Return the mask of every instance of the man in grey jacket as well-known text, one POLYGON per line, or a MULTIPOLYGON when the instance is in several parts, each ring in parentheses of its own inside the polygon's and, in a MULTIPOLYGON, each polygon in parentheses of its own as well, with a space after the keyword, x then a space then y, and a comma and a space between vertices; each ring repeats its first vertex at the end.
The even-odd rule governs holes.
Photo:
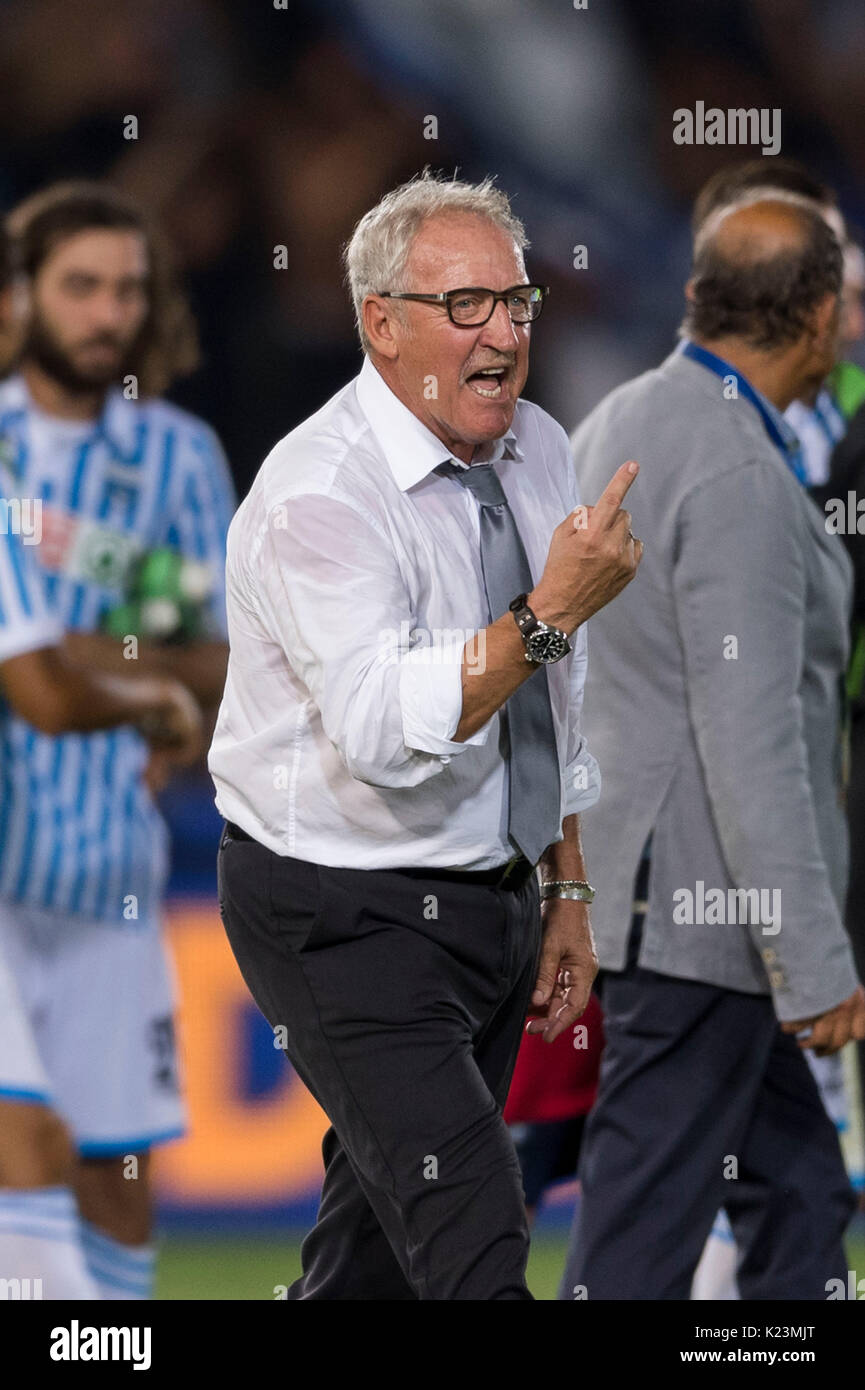
POLYGON ((842 256, 832 231, 807 201, 780 194, 743 200, 712 215, 698 235, 684 339, 663 365, 608 395, 575 434, 575 460, 584 496, 608 475, 611 461, 634 454, 641 462, 640 488, 632 503, 634 529, 647 543, 639 582, 593 620, 585 708, 587 735, 605 772, 602 799, 585 821, 584 838, 597 896, 593 910, 607 1037, 599 1097, 586 1131, 581 1170, 583 1192, 562 1289, 563 1298, 687 1299, 695 1267, 717 1210, 726 1207, 740 1252, 738 1279, 742 1299, 823 1299, 828 1279, 847 1276, 842 1236, 854 1204, 836 1136, 800 1049, 824 1055, 865 1034, 865 1003, 841 917, 847 861, 842 795, 842 681, 847 655, 850 562, 803 487, 796 439, 780 412, 822 380, 835 361, 842 256), (632 901, 646 893, 646 911, 632 918, 632 901))

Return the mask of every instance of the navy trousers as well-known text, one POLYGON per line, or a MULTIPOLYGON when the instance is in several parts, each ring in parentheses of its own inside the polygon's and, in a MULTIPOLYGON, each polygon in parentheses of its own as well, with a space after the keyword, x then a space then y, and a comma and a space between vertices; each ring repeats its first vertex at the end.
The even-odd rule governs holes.
POLYGON ((218 856, 220 910, 229 941, 249 989, 270 1025, 284 1030, 286 1056, 332 1122, 323 1142, 325 1173, 317 1224, 302 1245, 302 1276, 287 1293, 292 1300, 531 1300, 524 1278, 529 1241, 519 1163, 502 1114, 535 979, 541 932, 538 885, 534 874, 516 891, 401 872, 331 868, 276 855, 253 840, 234 838, 226 827, 218 856))
POLYGON ((793 1038, 781 1032, 769 999, 661 975, 635 966, 638 932, 634 930, 627 970, 602 976, 605 1041, 598 1098, 586 1126, 581 1159, 582 1200, 574 1222, 560 1299, 688 1300, 694 1271, 719 1207, 725 1207, 739 1248, 738 1284, 742 1299, 825 1300, 827 1280, 846 1277, 847 1263, 841 1238, 857 1202, 845 1171, 836 1130, 826 1114, 809 1067, 793 1038))

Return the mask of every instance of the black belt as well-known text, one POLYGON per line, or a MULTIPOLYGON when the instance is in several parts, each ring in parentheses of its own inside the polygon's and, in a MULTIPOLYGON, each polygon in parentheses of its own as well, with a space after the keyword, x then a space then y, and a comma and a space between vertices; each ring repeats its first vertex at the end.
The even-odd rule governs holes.
POLYGON ((494 886, 504 891, 518 891, 534 873, 536 867, 520 854, 516 854, 505 864, 492 869, 478 871, 441 869, 433 867, 427 868, 398 868, 393 871, 420 879, 438 879, 469 884, 494 886))
MULTIPOLYGON (((408 868, 398 867, 390 871, 421 879, 440 880, 467 884, 495 886, 504 891, 518 891, 534 873, 536 867, 521 854, 516 854, 505 864, 492 869, 475 871, 465 870, 453 870, 435 867, 421 868, 412 867, 408 868)), ((234 823, 226 822, 226 829, 232 839, 250 841, 254 839, 234 823)))

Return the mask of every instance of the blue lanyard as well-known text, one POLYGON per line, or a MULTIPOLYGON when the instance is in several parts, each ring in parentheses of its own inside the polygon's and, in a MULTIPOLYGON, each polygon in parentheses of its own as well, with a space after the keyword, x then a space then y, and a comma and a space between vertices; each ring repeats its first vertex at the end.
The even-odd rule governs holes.
POLYGON ((720 377, 734 376, 736 380, 738 393, 752 404, 758 412, 768 435, 781 452, 785 461, 800 483, 807 485, 808 477, 802 461, 800 448, 790 440, 785 439, 777 423, 768 410, 765 402, 740 371, 713 353, 690 340, 684 340, 680 352, 720 377))

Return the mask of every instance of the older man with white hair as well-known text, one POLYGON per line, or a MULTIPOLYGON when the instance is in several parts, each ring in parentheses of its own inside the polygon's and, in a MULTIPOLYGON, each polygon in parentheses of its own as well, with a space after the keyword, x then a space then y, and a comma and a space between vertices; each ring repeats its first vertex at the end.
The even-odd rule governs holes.
POLYGON ((587 905, 592 896, 580 848, 579 811, 599 796, 599 771, 580 734, 580 711, 586 662, 583 622, 631 580, 642 552, 621 506, 637 464, 621 464, 595 508, 579 508, 565 434, 543 411, 518 399, 526 381, 530 331, 547 291, 526 279, 523 229, 500 190, 425 175, 390 193, 361 220, 346 251, 348 273, 365 359, 359 376, 273 449, 233 522, 228 547, 229 674, 209 761, 226 826, 219 850, 220 908, 241 971, 286 1055, 332 1121, 324 1141, 325 1177, 317 1225, 303 1245, 303 1275, 288 1292, 291 1299, 526 1299, 527 1230, 517 1158, 501 1115, 525 1017, 552 1042, 584 1009, 596 968, 587 905))

